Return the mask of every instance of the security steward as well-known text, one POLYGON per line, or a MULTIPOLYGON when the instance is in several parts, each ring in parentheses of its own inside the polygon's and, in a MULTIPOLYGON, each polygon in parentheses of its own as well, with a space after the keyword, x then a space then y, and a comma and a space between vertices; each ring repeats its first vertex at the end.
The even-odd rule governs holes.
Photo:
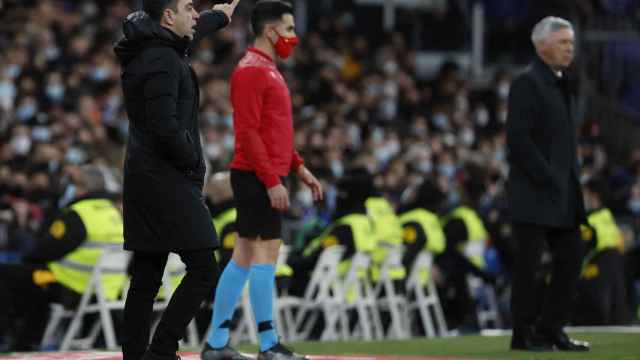
POLYGON ((581 325, 620 325, 628 323, 630 314, 627 302, 627 294, 625 286, 624 259, 622 252, 623 245, 622 236, 611 211, 603 205, 606 197, 606 185, 601 179, 593 179, 586 183, 583 188, 588 225, 582 225, 582 238, 587 244, 587 253, 584 259, 578 290, 576 309, 574 313, 574 323, 581 325))
POLYGON ((293 269, 292 287, 289 293, 303 297, 306 285, 321 253, 327 248, 338 245, 345 246, 345 252, 338 271, 345 276, 351 265, 350 259, 357 252, 372 253, 377 246, 376 242, 377 238, 373 232, 373 228, 364 205, 366 200, 374 190, 370 175, 365 170, 355 169, 348 172, 337 184, 337 197, 336 210, 333 216, 333 221, 322 234, 310 241, 301 254, 291 253, 288 263, 293 269))
POLYGON ((479 215, 470 207, 462 205, 456 208, 441 220, 446 238, 445 251, 436 258, 436 264, 442 272, 442 282, 438 284, 438 288, 448 326, 453 329, 463 326, 475 327, 475 302, 469 290, 467 276, 472 275, 481 279, 486 283, 491 284, 495 283, 495 278, 484 270, 485 263, 483 255, 484 249, 484 243, 488 237, 487 231, 479 215))
MULTIPOLYGON (((12 332, 3 334, 13 340, 9 342, 6 351, 22 351, 37 350, 48 318, 49 303, 59 302, 71 309, 76 305, 90 280, 91 273, 102 253, 104 247, 119 247, 123 242, 123 224, 121 212, 114 195, 105 193, 105 180, 100 170, 92 165, 80 168, 73 168, 71 180, 76 190, 75 199, 45 223, 42 233, 33 236, 31 248, 26 250, 23 264, 0 266, 0 331, 12 332)), ((118 274, 107 274, 102 279, 106 299, 115 299, 120 295, 126 276, 118 274)))
POLYGON ((400 211, 399 219, 403 228, 403 239, 405 248, 405 252, 403 258, 403 264, 407 270, 412 268, 414 262, 420 251, 426 250, 435 255, 438 255, 444 252, 446 245, 445 236, 440 221, 440 210, 446 198, 444 194, 432 180, 425 180, 418 188, 412 201, 403 207, 400 211))
MULTIPOLYGON (((367 214, 373 226, 373 232, 376 237, 377 246, 373 253, 372 259, 373 263, 371 271, 372 281, 375 283, 379 282, 381 277, 380 269, 389 255, 389 250, 396 250, 403 251, 403 231, 401 223, 391 203, 374 188, 371 194, 365 201, 365 206, 367 214)), ((404 281, 406 278, 406 268, 401 264, 396 264, 390 269, 389 275, 394 284, 395 292, 404 293, 404 281)))

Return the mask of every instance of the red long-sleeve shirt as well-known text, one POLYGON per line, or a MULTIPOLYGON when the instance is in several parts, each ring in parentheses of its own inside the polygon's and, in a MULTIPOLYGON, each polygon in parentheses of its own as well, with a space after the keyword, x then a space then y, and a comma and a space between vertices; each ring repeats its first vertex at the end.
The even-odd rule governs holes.
POLYGON ((231 79, 230 90, 233 109, 233 120, 235 135, 235 151, 231 165, 233 169, 254 171, 268 189, 280 184, 280 177, 288 175, 289 171, 296 170, 304 163, 294 148, 294 135, 291 100, 289 90, 273 59, 256 48, 250 48, 235 69, 231 79))

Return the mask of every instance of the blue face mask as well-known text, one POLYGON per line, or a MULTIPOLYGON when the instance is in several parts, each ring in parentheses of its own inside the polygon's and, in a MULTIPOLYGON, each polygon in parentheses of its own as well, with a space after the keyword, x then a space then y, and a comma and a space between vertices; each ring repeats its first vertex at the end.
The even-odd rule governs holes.
POLYGON ((448 118, 446 115, 442 114, 439 113, 439 114, 434 115, 433 120, 434 125, 439 128, 442 129, 444 129, 448 127, 448 118))
POLYGON ((67 152, 64 159, 73 164, 79 164, 83 163, 86 159, 87 157, 85 152, 77 148, 70 148, 67 152))
POLYGON ((454 165, 440 165, 438 168, 439 173, 448 178, 452 178, 455 174, 455 172, 456 170, 454 165))
POLYGON ((97 82, 101 82, 107 79, 108 75, 109 75, 109 71, 107 68, 103 67, 95 67, 92 71, 90 75, 91 79, 97 82))
POLYGON ((223 117, 223 124, 228 127, 232 127, 233 125, 233 119, 232 115, 228 115, 223 117))
POLYGON ((46 93, 49 98, 54 101, 59 101, 63 99, 64 98, 65 90, 64 86, 60 85, 51 85, 46 88, 46 93))
POLYGON ((16 64, 12 64, 6 68, 5 73, 9 78, 14 79, 18 77, 21 73, 21 69, 22 70, 20 66, 16 64))
POLYGON ((450 191, 447 198, 447 203, 449 206, 450 207, 454 207, 458 205, 460 201, 460 196, 458 192, 456 191, 450 191))
POLYGON ((0 103, 1 103, 8 100, 9 101, 13 102, 13 101, 15 97, 16 91, 15 87, 12 82, 8 81, 2 81, 4 82, 0 82, 0 103))
POLYGON ((35 116, 37 109, 35 105, 33 104, 26 104, 28 105, 23 105, 19 107, 16 111, 16 115, 19 120, 24 121, 25 121, 35 116))
POLYGON ((628 209, 635 214, 638 215, 640 214, 640 199, 630 199, 628 202, 628 209))
POLYGON ((64 207, 72 201, 75 197, 76 192, 76 188, 74 184, 70 183, 72 184, 67 185, 63 194, 60 198, 58 204, 60 208, 64 207))

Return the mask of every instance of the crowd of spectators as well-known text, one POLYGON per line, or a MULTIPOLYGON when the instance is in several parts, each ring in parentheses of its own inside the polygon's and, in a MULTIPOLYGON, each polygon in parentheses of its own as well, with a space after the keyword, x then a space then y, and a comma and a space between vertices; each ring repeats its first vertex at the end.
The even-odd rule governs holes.
MULTIPOLYGON (((332 211, 332 183, 353 166, 365 166, 374 174, 377 187, 397 206, 401 206, 413 187, 427 177, 435 178, 446 194, 449 207, 465 202, 472 204, 499 236, 508 236, 508 227, 492 227, 507 222, 503 198, 507 172, 504 124, 507 116, 506 102, 513 73, 499 70, 489 86, 479 88, 469 81, 465 70, 454 62, 444 62, 435 78, 418 77, 415 50, 401 33, 389 33, 376 40, 358 30, 348 10, 315 19, 293 58, 280 67, 291 89, 296 134, 294 143, 310 167, 328 184, 328 199, 323 209, 332 211)), ((20 252, 19 231, 37 231, 47 215, 63 206, 74 194, 67 178, 80 165, 90 163, 100 166, 107 177, 109 191, 120 192, 122 167, 128 127, 119 81, 120 71, 112 47, 121 34, 121 22, 132 9, 127 1, 27 1, 3 9, 0 30, 0 250, 20 252)), ((232 23, 214 37, 204 40, 192 56, 192 65, 200 80, 201 92, 200 120, 209 173, 226 169, 233 151, 232 112, 227 89, 230 72, 251 41, 246 11, 251 5, 242 3, 232 23)), ((582 180, 598 177, 605 179, 612 190, 609 204, 617 215, 640 220, 640 148, 632 152, 627 159, 610 160, 601 142, 598 121, 587 116, 579 129, 579 153, 583 167, 582 180)), ((293 183, 291 218, 302 218, 314 211, 310 193, 293 183)))

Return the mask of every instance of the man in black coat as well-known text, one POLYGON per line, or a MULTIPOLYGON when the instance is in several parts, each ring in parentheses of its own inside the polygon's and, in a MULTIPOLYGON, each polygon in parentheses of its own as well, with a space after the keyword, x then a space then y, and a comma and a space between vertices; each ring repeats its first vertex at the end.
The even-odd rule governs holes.
POLYGON ((115 50, 122 67, 122 83, 126 107, 130 122, 130 134, 124 168, 123 200, 125 249, 133 251, 132 278, 124 313, 123 354, 124 360, 175 359, 179 340, 204 299, 210 298, 217 279, 218 270, 213 251, 219 245, 209 212, 204 202, 203 189, 205 170, 198 125, 199 90, 196 77, 188 61, 188 52, 199 39, 227 25, 238 1, 214 6, 212 10, 197 14, 192 0, 144 0, 144 10, 130 14, 123 24, 124 37, 116 46, 115 50), (186 265, 187 273, 174 294, 155 332, 152 342, 147 349, 153 302, 159 288, 169 252, 177 252, 186 265))
POLYGON ((575 117, 575 98, 567 79, 566 70, 573 61, 574 35, 572 25, 566 20, 555 17, 546 17, 533 28, 532 37, 538 56, 530 67, 513 82, 508 103, 507 138, 510 167, 508 197, 516 245, 515 271, 512 293, 512 306, 514 326, 511 348, 523 350, 549 350, 553 348, 568 351, 589 351, 589 344, 569 339, 562 329, 568 319, 578 281, 584 249, 579 234, 579 224, 586 222, 585 213, 579 181, 579 167, 576 152, 575 117), (553 256, 553 271, 546 298, 540 299, 534 285, 546 242, 553 256))

